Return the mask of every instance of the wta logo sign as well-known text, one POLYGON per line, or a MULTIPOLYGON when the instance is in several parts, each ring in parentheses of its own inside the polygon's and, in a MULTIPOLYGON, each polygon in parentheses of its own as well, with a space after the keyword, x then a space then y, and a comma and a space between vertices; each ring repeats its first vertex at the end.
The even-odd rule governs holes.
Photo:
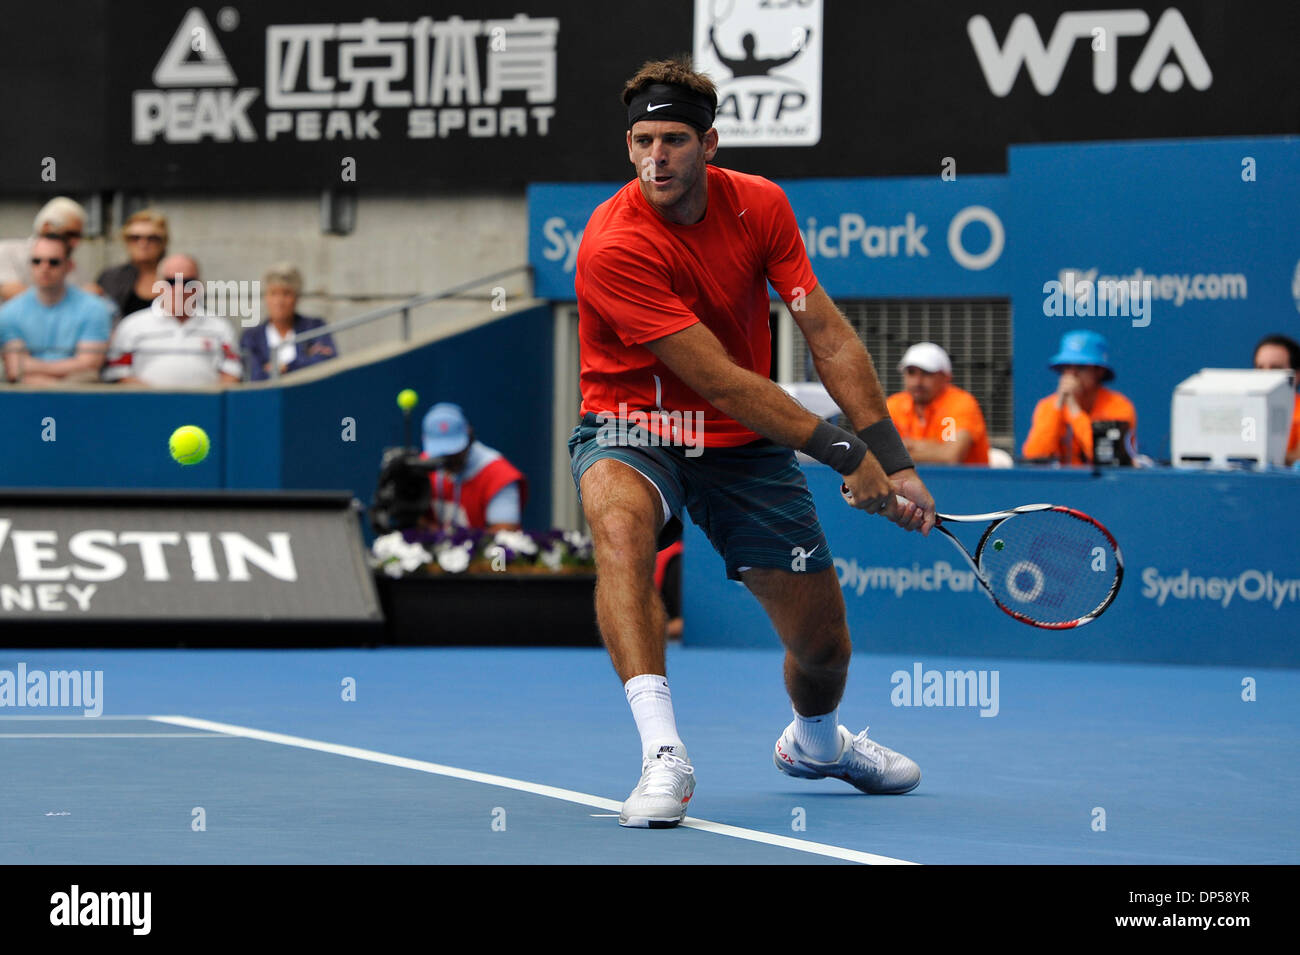
MULTIPOLYGON (((1069 12, 1060 16, 1046 46, 1030 14, 1022 13, 1015 17, 1000 47, 989 19, 979 14, 968 21, 967 31, 987 84, 996 97, 1005 97, 1011 92, 1023 66, 1027 71, 1036 91, 1045 97, 1054 93, 1079 39, 1088 39, 1091 46, 1094 90, 1105 95, 1114 91, 1117 85, 1118 55, 1121 38, 1144 37, 1150 28, 1149 14, 1139 9, 1105 11, 1069 12)), ((1165 92, 1177 92, 1187 81, 1197 91, 1209 89, 1213 79, 1211 70, 1183 15, 1175 7, 1163 11, 1129 75, 1129 83, 1136 92, 1148 92, 1157 81, 1165 92)))
POLYGON ((1300 598, 1300 579, 1280 577, 1270 570, 1246 569, 1235 577, 1204 577, 1192 575, 1186 567, 1174 575, 1163 575, 1157 567, 1146 567, 1142 573, 1142 596, 1153 600, 1162 608, 1168 600, 1206 600, 1214 602, 1226 609, 1235 599, 1250 602, 1266 602, 1276 610, 1281 610, 1284 603, 1295 604, 1300 598))

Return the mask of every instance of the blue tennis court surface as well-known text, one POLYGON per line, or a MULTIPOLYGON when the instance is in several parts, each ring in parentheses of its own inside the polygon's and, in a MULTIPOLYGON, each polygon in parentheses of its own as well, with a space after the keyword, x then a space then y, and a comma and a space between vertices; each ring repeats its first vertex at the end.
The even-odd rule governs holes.
POLYGON ((1300 778, 1300 672, 1285 670, 1059 663, 856 655, 841 720, 918 760, 924 773, 920 788, 905 797, 867 797, 834 780, 807 782, 781 777, 770 762, 773 743, 790 718, 777 651, 673 648, 668 666, 678 721, 699 777, 689 827, 668 831, 624 830, 612 815, 639 777, 639 742, 618 681, 602 650, 419 649, 286 651, 2 651, 0 671, 103 671, 103 716, 93 719, 67 709, 0 707, 0 863, 852 863, 1300 863, 1294 797, 1300 778), (918 661, 924 669, 997 672, 996 716, 980 717, 980 706, 895 706, 893 673, 912 674, 918 661), (1246 678, 1254 679, 1255 702, 1242 700, 1246 678), (355 681, 355 701, 344 701, 345 681, 355 681))

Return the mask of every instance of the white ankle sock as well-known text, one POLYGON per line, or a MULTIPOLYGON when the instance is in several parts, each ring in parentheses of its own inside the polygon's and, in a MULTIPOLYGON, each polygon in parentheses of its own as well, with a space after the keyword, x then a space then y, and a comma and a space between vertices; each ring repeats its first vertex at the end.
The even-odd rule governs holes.
POLYGON ((794 711, 795 719, 794 734, 795 742, 806 755, 815 761, 827 763, 840 755, 841 744, 838 728, 838 707, 829 713, 819 716, 805 717, 794 711))
POLYGON ((625 685, 625 692, 642 741, 643 757, 657 754, 664 745, 684 749, 684 745, 677 732, 669 687, 665 675, 644 674, 633 677, 625 685))

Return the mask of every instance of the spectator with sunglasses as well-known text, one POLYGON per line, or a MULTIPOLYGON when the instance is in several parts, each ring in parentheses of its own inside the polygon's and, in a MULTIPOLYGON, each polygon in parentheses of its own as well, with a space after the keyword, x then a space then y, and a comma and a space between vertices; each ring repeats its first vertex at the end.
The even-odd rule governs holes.
MULTIPOLYGON (((26 290, 33 242, 41 236, 56 236, 66 240, 68 248, 67 256, 71 259, 83 236, 87 214, 80 204, 66 197, 56 197, 45 204, 35 217, 33 237, 27 239, 0 241, 0 301, 12 299, 26 290)), ((102 294, 97 283, 84 283, 84 290, 96 295, 102 294)), ((70 283, 79 284, 74 262, 67 277, 70 283)))
POLYGON ((33 385, 57 385, 76 380, 95 380, 103 363, 108 340, 111 308, 106 301, 69 283, 68 275, 72 267, 69 242, 60 236, 39 236, 32 244, 30 258, 31 286, 0 307, 0 344, 3 348, 6 378, 11 382, 33 385))
POLYGON ((169 236, 167 219, 155 209, 144 209, 133 214, 126 221, 121 233, 129 258, 128 262, 103 270, 97 280, 106 295, 117 307, 119 317, 125 317, 150 306, 155 294, 153 290, 157 274, 157 267, 165 255, 169 236))
POLYGON ((159 278, 154 286, 160 293, 150 306, 124 318, 112 334, 104 380, 166 389, 202 388, 241 381, 242 368, 232 327, 228 319, 208 314, 203 309, 203 290, 197 262, 190 256, 178 254, 166 257, 158 265, 159 278))

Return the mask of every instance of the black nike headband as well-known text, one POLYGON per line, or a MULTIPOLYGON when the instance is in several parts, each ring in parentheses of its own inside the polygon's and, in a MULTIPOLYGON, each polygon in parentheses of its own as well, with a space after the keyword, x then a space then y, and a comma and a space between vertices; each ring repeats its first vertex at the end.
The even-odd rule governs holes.
POLYGON ((683 86, 655 83, 634 97, 628 105, 628 130, 641 120, 684 122, 703 133, 712 127, 716 106, 712 98, 683 86))

